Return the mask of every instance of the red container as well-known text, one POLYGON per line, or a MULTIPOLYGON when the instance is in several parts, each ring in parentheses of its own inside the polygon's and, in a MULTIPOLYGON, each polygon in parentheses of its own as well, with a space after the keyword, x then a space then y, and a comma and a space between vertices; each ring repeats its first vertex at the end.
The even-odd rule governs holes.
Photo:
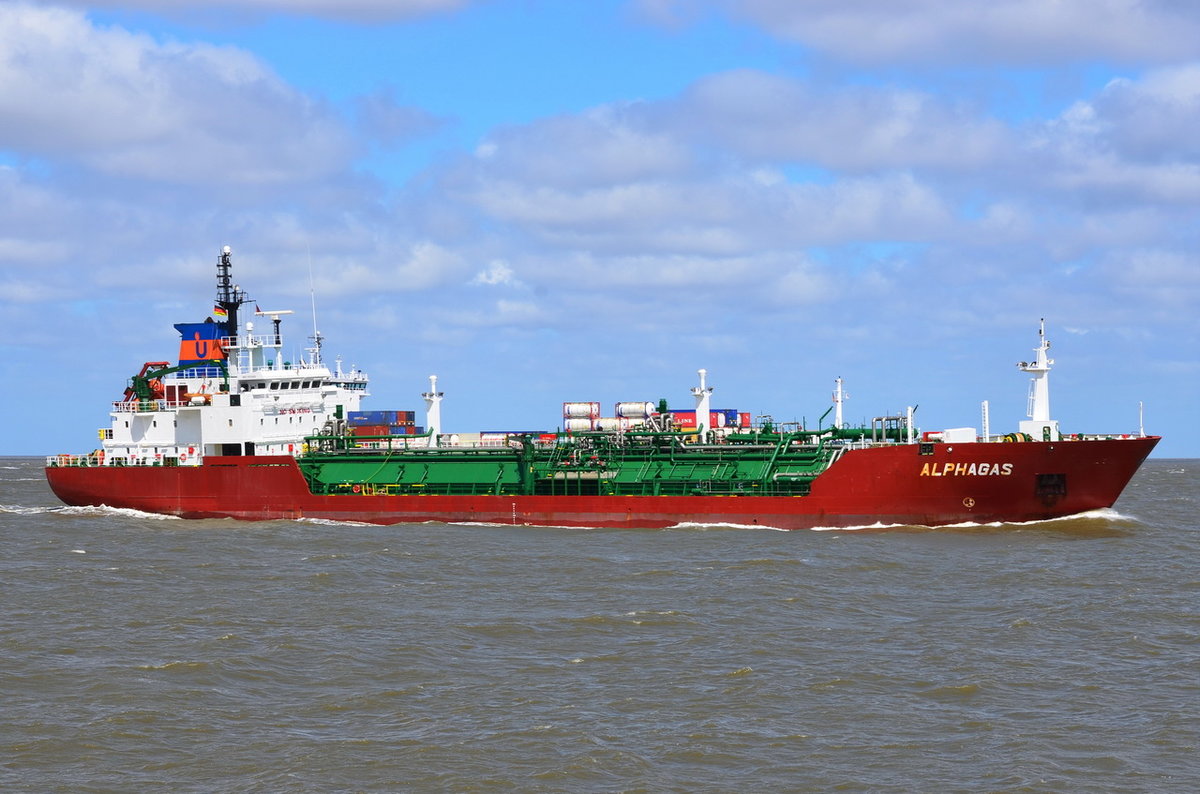
POLYGON ((353 426, 349 428, 350 433, 355 436, 385 436, 389 435, 389 427, 386 425, 361 425, 359 426, 353 426))
POLYGON ((694 410, 689 411, 672 411, 671 416, 673 421, 677 426, 687 428, 696 428, 696 415, 694 410))

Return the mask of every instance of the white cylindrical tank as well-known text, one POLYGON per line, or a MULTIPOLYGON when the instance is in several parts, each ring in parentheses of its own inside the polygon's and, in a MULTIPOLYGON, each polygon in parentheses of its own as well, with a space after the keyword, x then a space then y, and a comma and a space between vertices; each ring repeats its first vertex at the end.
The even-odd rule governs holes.
POLYGON ((623 421, 621 417, 602 417, 597 420, 597 429, 610 432, 624 429, 623 421))
POLYGON ((563 407, 563 414, 564 418, 582 418, 593 419, 599 416, 599 402, 564 402, 563 407))
POLYGON ((650 402, 618 402, 615 407, 615 412, 617 417, 633 418, 644 418, 652 415, 656 409, 654 404, 650 402))
POLYGON ((593 424, 593 420, 589 418, 571 417, 564 418, 564 429, 570 432, 582 432, 594 430, 593 424))

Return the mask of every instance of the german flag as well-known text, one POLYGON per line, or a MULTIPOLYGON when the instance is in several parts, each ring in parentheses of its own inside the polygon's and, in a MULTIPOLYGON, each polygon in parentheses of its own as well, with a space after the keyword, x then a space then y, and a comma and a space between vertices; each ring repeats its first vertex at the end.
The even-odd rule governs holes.
POLYGON ((226 309, 219 305, 214 307, 212 314, 216 317, 223 318, 227 318, 228 314, 226 309))

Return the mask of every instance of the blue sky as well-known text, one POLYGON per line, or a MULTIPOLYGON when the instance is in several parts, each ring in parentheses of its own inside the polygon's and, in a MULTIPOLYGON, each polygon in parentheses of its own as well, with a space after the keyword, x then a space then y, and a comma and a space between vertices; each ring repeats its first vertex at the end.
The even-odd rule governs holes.
POLYGON ((237 2, 68 1, 0 5, 0 296, 8 323, 0 363, 10 428, 0 453, 33 454, 88 450, 129 374, 176 351, 173 323, 204 319, 215 290, 214 264, 221 245, 233 247, 236 279, 261 305, 299 310, 286 329, 299 349, 307 335, 310 261, 326 350, 372 375, 371 408, 420 408, 428 374, 438 373, 450 430, 554 428, 564 400, 667 400, 687 408, 698 367, 708 368, 716 406, 813 421, 826 410, 835 377, 846 378, 852 421, 917 406, 924 429, 979 425, 980 401, 990 401, 993 430, 1012 429, 1024 415, 1027 379, 1013 364, 1031 356, 1041 316, 1053 345, 1052 412, 1067 432, 1135 432, 1143 401, 1147 431, 1164 435, 1158 456, 1200 457, 1197 223, 1200 188, 1200 9, 1166 0, 993 0, 986 2, 856 0, 242 0, 237 2))

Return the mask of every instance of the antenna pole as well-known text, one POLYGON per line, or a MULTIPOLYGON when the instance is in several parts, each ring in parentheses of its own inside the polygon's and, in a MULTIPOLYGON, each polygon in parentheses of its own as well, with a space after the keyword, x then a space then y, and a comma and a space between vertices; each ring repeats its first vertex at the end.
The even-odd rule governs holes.
POLYGON ((312 262, 310 246, 306 240, 306 248, 308 260, 308 266, 310 285, 310 295, 314 333, 312 337, 314 343, 313 353, 314 357, 313 363, 316 367, 321 365, 321 356, 322 336, 318 330, 312 262))

